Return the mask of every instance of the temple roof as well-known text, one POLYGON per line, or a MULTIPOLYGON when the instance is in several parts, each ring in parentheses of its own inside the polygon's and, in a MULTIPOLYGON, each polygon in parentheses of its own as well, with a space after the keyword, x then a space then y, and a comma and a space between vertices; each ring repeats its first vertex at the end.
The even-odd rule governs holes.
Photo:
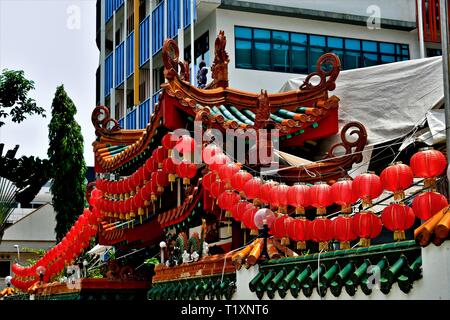
POLYGON ((272 128, 279 129, 280 139, 291 145, 301 146, 306 140, 315 140, 335 134, 338 130, 338 114, 339 98, 328 95, 329 91, 335 90, 335 81, 340 71, 340 60, 335 54, 327 53, 320 57, 316 66, 317 71, 310 74, 299 88, 283 93, 268 93, 264 89, 259 93, 252 93, 234 89, 228 86, 228 77, 227 66, 229 61, 225 48, 226 39, 222 31, 216 40, 216 49, 214 63, 211 68, 213 80, 205 89, 198 88, 186 81, 189 77, 189 70, 185 63, 179 61, 179 50, 175 41, 168 39, 163 46, 164 73, 167 81, 161 85, 162 91, 149 122, 145 128, 140 130, 126 130, 121 128, 116 120, 111 119, 108 108, 101 106, 96 108, 92 115, 92 121, 96 130, 97 140, 93 143, 97 172, 110 172, 124 165, 143 153, 155 137, 158 127, 162 126, 169 130, 178 129, 181 124, 172 119, 179 114, 183 121, 202 121, 205 126, 224 130, 229 128, 242 130, 272 128))

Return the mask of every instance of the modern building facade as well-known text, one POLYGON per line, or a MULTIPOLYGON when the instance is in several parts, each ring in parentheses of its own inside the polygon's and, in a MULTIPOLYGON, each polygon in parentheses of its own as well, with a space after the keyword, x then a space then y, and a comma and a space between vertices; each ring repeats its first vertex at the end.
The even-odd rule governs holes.
POLYGON ((428 55, 440 54, 438 26, 432 22, 438 20, 438 0, 432 0, 347 0, 343 1, 321 0, 276 0, 97 0, 97 42, 100 52, 100 63, 97 72, 97 103, 110 108, 112 118, 117 119, 122 127, 128 129, 140 129, 146 126, 156 103, 161 84, 164 80, 161 49, 166 38, 173 38, 184 51, 180 53, 181 60, 191 61, 191 56, 195 55, 194 64, 191 68, 191 82, 195 84, 197 67, 202 60, 210 67, 214 54, 214 41, 219 31, 224 29, 231 63, 228 68, 231 85, 249 91, 256 91, 264 88, 271 92, 278 91, 285 81, 300 74, 307 74, 314 71, 317 59, 325 52, 334 52, 340 57, 343 69, 351 69, 419 58, 428 55), (423 36, 418 30, 417 25, 423 25, 423 36), (418 21, 418 11, 425 18, 418 21), (420 1, 422 11, 417 10, 420 1), (190 48, 194 41, 194 49, 190 48))

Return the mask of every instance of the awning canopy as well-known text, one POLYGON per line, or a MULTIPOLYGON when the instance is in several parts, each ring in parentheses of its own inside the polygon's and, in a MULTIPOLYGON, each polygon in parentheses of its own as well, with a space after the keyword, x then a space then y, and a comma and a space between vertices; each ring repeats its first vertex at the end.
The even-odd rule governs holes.
MULTIPOLYGON (((359 121, 366 127, 368 134, 368 144, 372 145, 382 143, 405 135, 413 131, 416 126, 423 123, 429 111, 442 105, 443 101, 443 80, 442 57, 425 58, 351 70, 342 71, 336 81, 336 89, 332 93, 340 98, 339 119, 339 127, 341 128, 347 123, 353 121, 359 121)), ((306 76, 302 76, 286 82, 279 92, 288 91, 300 87, 306 76)), ((339 134, 329 139, 322 147, 325 151, 339 139, 339 134)), ((433 133, 432 125, 429 120, 429 125, 433 133)))

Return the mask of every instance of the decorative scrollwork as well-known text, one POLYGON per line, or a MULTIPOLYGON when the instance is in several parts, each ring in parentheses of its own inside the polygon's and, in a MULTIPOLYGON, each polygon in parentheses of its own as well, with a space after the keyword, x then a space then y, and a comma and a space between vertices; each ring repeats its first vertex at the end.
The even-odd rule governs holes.
POLYGON ((205 124, 207 129, 209 129, 212 127, 212 123, 211 114, 210 110, 206 108, 202 108, 204 109, 200 109, 196 112, 195 121, 200 121, 204 124, 205 124))
POLYGON ((169 80, 174 78, 178 74, 179 58, 179 49, 177 43, 172 39, 167 39, 164 43, 162 50, 162 58, 164 66, 164 76, 169 80))
POLYGON ((122 129, 119 124, 117 120, 110 118, 110 111, 107 107, 103 106, 97 106, 92 113, 91 120, 94 126, 96 136, 106 135, 111 134, 118 131, 122 129))
POLYGON ((342 142, 336 144, 331 147, 327 154, 327 158, 333 158, 338 156, 334 152, 336 148, 340 147, 345 149, 345 155, 352 155, 354 163, 358 163, 362 161, 362 153, 359 151, 362 151, 367 142, 367 132, 363 124, 359 122, 350 122, 345 125, 342 129, 340 134, 342 142), (357 135, 357 139, 352 142, 347 139, 347 134, 350 136, 357 135), (352 149, 355 148, 355 150, 352 149))
POLYGON ((301 90, 320 90, 324 89, 332 91, 336 88, 335 82, 340 72, 341 65, 339 57, 333 53, 326 53, 319 58, 316 65, 316 71, 308 75, 300 87, 301 90), (310 80, 314 77, 318 77, 320 80, 318 84, 312 84, 310 80))

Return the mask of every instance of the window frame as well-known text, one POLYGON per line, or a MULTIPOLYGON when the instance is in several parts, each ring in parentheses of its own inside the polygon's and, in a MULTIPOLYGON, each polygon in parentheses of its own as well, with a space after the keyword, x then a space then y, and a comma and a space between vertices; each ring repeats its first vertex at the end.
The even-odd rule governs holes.
POLYGON ((306 53, 306 61, 302 64, 307 66, 307 74, 311 73, 315 71, 315 66, 317 61, 311 61, 311 49, 323 49, 326 53, 334 51, 342 52, 341 67, 342 70, 350 70, 346 68, 346 56, 347 52, 356 53, 359 58, 358 66, 355 69, 364 67, 364 54, 373 54, 377 56, 376 65, 387 64, 382 61, 382 56, 388 56, 393 57, 394 62, 398 62, 411 59, 410 45, 406 43, 398 43, 383 41, 378 41, 370 39, 362 39, 310 33, 296 32, 239 25, 234 25, 234 31, 235 43, 234 47, 235 51, 235 68, 239 69, 278 72, 283 73, 289 73, 300 74, 294 71, 293 54, 293 47, 300 47, 305 49, 306 53), (282 71, 275 68, 274 63, 274 45, 279 44, 273 37, 274 32, 288 33, 287 53, 288 57, 287 62, 289 64, 286 69, 288 71, 282 71), (269 69, 256 68, 256 52, 255 43, 268 43, 270 48, 269 59, 269 69), (240 65, 237 56, 237 41, 243 41, 250 42, 250 67, 244 65, 240 65), (270 38, 267 40, 255 39, 255 30, 261 30, 268 31, 270 38), (316 36, 325 37, 325 46, 315 45, 311 45, 311 37, 316 36), (365 51, 363 48, 364 41, 376 43, 376 51, 365 51), (381 48, 382 44, 394 45, 394 53, 385 53, 381 52, 381 48), (293 42, 292 37, 296 34, 306 36, 306 44, 293 42), (359 50, 348 48, 346 44, 346 40, 354 40, 359 42, 359 50), (329 45, 329 38, 342 40, 342 48, 337 48, 329 45), (241 37, 237 35, 237 29, 250 29, 250 38, 241 37), (407 54, 403 53, 406 49, 407 54))

